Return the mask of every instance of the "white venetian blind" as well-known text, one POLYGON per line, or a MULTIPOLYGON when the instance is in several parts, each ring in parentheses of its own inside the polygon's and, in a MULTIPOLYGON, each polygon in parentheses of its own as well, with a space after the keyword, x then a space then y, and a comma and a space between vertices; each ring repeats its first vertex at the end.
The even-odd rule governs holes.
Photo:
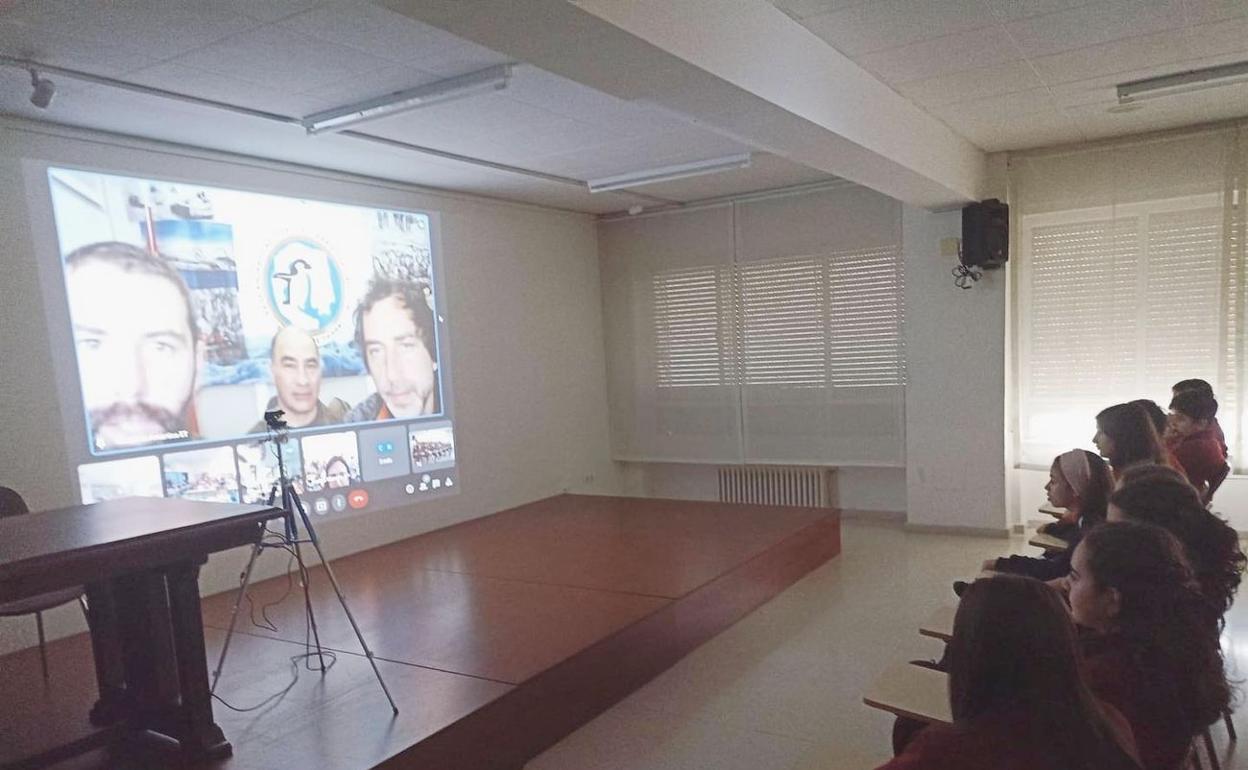
POLYGON ((885 196, 847 184, 833 190, 731 205, 724 208, 607 223, 601 231, 613 438, 619 459, 690 462, 738 461, 825 464, 900 465, 904 460, 904 307, 899 205, 885 196), (723 251, 707 247, 715 243, 727 244, 723 251))
POLYGON ((1220 404, 1219 419, 1227 435, 1234 465, 1244 468, 1242 372, 1245 356, 1242 221, 1241 132, 1231 129, 1108 148, 1011 159, 1012 200, 1018 238, 1018 322, 1014 339, 1018 360, 1018 457, 1023 464, 1047 465, 1057 453, 1075 446, 1089 446, 1096 413, 1110 404, 1148 397, 1167 407, 1173 382, 1198 377, 1212 382, 1220 404))

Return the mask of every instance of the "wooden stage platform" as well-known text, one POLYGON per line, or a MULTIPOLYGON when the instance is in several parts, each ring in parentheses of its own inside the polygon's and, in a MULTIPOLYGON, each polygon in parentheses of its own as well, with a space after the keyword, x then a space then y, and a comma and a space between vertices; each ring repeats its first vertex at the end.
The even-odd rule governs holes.
MULTIPOLYGON (((216 718, 235 748, 233 758, 206 766, 222 770, 421 768, 425 770, 514 770, 840 551, 839 516, 830 510, 627 498, 561 495, 337 560, 333 566, 402 713, 394 717, 321 570, 312 570, 313 601, 323 644, 338 652, 336 665, 325 675, 301 669, 297 684, 281 700, 259 711, 238 714, 217 703, 216 718)), ((44 687, 34 649, 0 658, 0 766, 91 730, 85 715, 96 693, 88 640, 84 634, 51 644, 51 683, 44 687)), ((263 630, 241 617, 218 693, 235 705, 251 705, 284 688, 292 676, 291 656, 303 652, 305 625, 301 594, 296 585, 284 602, 267 610, 278 631, 263 630)), ((219 594, 203 601, 210 667, 224 638, 233 594, 219 594)), ((65 770, 115 770, 167 766, 148 757, 126 758, 95 753, 56 765, 65 770)), ((286 592, 285 576, 257 584, 251 594, 257 609, 286 592)), ((285 557, 266 551, 265 560, 285 557)))

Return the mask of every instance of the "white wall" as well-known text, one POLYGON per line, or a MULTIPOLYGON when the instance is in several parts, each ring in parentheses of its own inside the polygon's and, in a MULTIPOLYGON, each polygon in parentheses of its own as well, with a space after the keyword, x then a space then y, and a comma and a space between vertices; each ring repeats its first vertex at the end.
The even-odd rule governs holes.
POLYGON ((940 255, 940 239, 960 236, 961 212, 933 213, 907 206, 903 211, 903 243, 906 278, 906 336, 908 373, 906 395, 907 521, 912 525, 968 528, 1005 533, 1008 528, 1005 492, 1004 427, 1006 268, 989 272, 969 291, 955 287, 951 273, 957 258, 940 255))
MULTIPOLYGON (((460 461, 461 493, 404 509, 368 513, 341 522, 326 521, 319 530, 331 557, 358 551, 568 490, 605 493, 620 491, 619 468, 610 460, 597 238, 594 222, 587 216, 430 191, 403 185, 198 150, 0 119, 0 233, 0 394, 0 483, 18 489, 35 510, 77 503, 76 485, 61 434, 61 413, 54 394, 52 356, 68 352, 51 348, 33 239, 54 237, 32 227, 22 177, 23 157, 144 176, 199 179, 210 184, 371 205, 440 211, 456 401, 457 453, 460 461)), ((235 586, 246 553, 234 552, 215 556, 200 579, 204 594, 235 586)), ((33 622, 0 619, 0 652, 34 643, 33 622)), ((72 606, 49 617, 50 633, 55 637, 84 628, 72 606)), ((279 559, 270 559, 262 576, 277 572, 279 559)), ((64 346, 69 333, 61 331, 57 345, 64 346)))

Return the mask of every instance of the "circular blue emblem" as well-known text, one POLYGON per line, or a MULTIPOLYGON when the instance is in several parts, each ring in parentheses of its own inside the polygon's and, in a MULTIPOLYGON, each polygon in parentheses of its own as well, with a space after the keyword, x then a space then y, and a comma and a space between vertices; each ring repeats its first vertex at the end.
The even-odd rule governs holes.
POLYGON ((280 243, 269 253, 265 270, 265 289, 270 306, 283 323, 301 328, 313 334, 326 330, 338 319, 343 303, 343 290, 342 275, 335 258, 321 244, 306 238, 291 238, 280 243))

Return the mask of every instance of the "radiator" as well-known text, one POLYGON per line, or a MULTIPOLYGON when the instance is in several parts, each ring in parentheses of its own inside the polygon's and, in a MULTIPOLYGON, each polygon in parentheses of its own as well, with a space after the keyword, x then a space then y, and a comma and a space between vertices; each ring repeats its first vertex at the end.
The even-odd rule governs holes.
POLYGON ((718 471, 719 500, 723 502, 812 507, 835 507, 832 479, 833 469, 817 467, 763 466, 720 466, 718 471))

